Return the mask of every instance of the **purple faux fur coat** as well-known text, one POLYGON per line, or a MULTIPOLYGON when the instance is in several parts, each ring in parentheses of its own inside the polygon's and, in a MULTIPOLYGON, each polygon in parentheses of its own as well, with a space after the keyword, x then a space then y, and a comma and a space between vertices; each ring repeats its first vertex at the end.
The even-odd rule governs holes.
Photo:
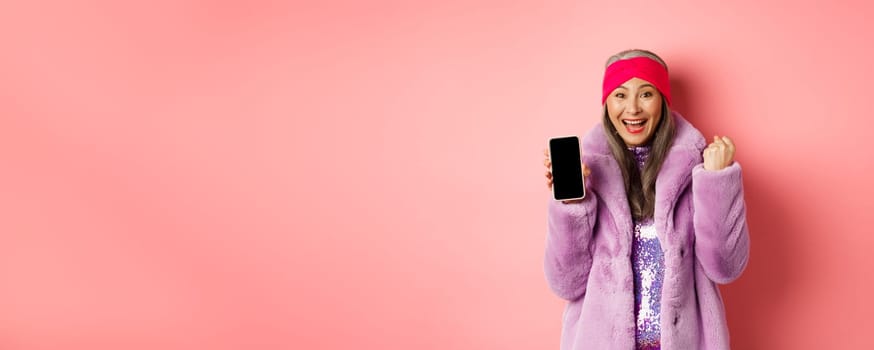
MULTIPOLYGON (((661 303, 661 349, 729 349, 729 337, 723 303, 717 284, 729 283, 739 277, 746 266, 749 254, 749 238, 745 215, 741 171, 738 162, 717 172, 703 169, 702 151, 707 146, 704 137, 678 113, 672 112, 676 122, 676 137, 657 178, 654 219, 664 256, 665 271, 661 303)), ((583 139, 583 161, 591 170, 585 200, 568 204, 549 198, 547 235, 544 268, 547 282, 553 292, 568 302, 564 311, 561 338, 561 350, 592 349, 635 349, 635 331, 633 277, 630 257, 633 227, 620 169, 609 149, 602 125, 598 124, 583 139)))

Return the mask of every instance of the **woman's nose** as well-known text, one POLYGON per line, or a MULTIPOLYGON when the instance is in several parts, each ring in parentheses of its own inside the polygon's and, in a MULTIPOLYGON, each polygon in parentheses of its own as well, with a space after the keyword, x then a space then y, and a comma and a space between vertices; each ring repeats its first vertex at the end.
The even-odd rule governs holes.
POLYGON ((639 102, 637 98, 631 98, 627 100, 626 111, 631 114, 636 114, 640 113, 641 109, 639 105, 639 102))

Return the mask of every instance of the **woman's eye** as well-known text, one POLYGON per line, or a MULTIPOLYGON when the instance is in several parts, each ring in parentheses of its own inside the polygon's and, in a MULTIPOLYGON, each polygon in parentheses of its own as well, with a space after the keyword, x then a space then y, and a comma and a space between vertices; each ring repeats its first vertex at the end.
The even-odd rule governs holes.
POLYGON ((644 97, 651 97, 652 95, 652 93, 650 92, 645 92, 641 95, 644 97))
POLYGON ((625 96, 625 94, 623 93, 617 93, 616 92, 615 97, 620 98, 624 98, 625 96))

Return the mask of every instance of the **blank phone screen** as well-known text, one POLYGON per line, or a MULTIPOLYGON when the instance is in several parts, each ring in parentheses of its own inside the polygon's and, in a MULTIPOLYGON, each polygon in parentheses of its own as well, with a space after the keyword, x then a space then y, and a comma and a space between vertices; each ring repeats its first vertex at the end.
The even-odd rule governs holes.
POLYGON ((550 157, 552 164, 554 198, 557 200, 581 198, 585 195, 584 189, 579 140, 577 137, 550 138, 550 157))

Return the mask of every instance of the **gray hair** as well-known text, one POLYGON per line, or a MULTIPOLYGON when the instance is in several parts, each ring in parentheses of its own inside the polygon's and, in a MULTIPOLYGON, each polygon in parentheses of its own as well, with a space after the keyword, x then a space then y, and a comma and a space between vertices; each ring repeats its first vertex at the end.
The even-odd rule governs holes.
MULTIPOLYGON (((606 104, 604 106, 602 116, 602 123, 607 137, 608 145, 622 172, 627 199, 632 216, 636 219, 653 217, 655 206, 655 189, 656 179, 674 139, 676 126, 666 102, 663 100, 662 104, 660 121, 656 128, 651 141, 651 150, 643 169, 639 169, 636 159, 628 148, 610 120, 606 104)), ((637 57, 648 57, 660 63, 667 71, 667 66, 662 59, 650 51, 637 49, 633 49, 620 52, 610 57, 607 62, 607 66, 619 60, 637 57)))
POLYGON ((631 49, 622 51, 610 57, 607 61, 605 67, 615 62, 620 60, 633 58, 638 57, 647 57, 652 59, 656 61, 662 65, 667 71, 667 66, 665 62, 659 56, 652 52, 647 50, 637 49, 631 49))

